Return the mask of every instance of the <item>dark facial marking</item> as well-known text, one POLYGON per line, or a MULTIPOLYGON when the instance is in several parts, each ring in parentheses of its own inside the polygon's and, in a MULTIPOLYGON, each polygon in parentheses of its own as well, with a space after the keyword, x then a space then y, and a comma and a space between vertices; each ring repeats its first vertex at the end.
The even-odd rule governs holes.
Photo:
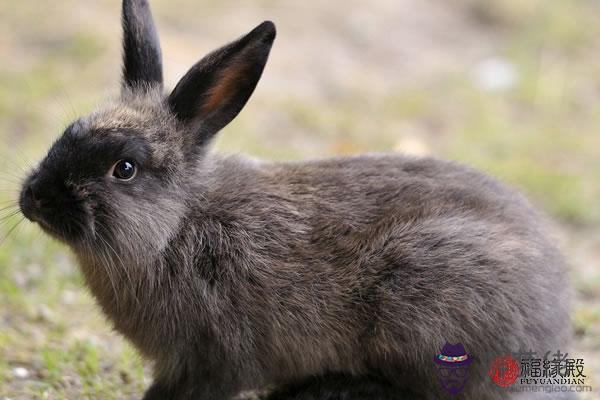
POLYGON ((98 200, 98 193, 110 194, 110 190, 123 190, 114 187, 110 170, 121 160, 127 160, 128 166, 124 164, 118 173, 128 180, 132 178, 131 172, 138 173, 137 168, 143 168, 150 156, 150 147, 140 133, 125 130, 108 132, 104 131, 84 132, 80 124, 74 123, 66 129, 64 134, 52 147, 38 169, 33 172, 25 182, 20 197, 20 206, 23 213, 30 220, 39 223, 42 228, 52 235, 69 242, 78 241, 91 226, 94 209, 98 200))

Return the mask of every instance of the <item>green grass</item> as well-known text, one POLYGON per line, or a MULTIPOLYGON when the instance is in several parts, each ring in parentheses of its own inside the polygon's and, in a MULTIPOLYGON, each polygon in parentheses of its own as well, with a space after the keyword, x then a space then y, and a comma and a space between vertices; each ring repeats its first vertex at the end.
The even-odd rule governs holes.
POLYGON ((107 323, 98 314, 92 300, 83 289, 80 276, 63 247, 44 239, 37 231, 29 228, 22 230, 4 245, 0 257, 0 320, 0 392, 9 396, 18 396, 21 391, 35 397, 47 393, 51 396, 70 398, 75 397, 117 399, 124 395, 138 393, 142 390, 144 372, 141 360, 128 346, 115 339, 107 323), (28 379, 20 379, 13 376, 13 368, 24 367, 29 371, 28 379))

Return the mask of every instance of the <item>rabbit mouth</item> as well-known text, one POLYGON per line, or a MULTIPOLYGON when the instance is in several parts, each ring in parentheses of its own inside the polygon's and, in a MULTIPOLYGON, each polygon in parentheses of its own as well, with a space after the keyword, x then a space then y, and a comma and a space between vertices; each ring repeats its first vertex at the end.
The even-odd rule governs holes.
POLYGON ((35 221, 45 233, 69 245, 73 245, 80 241, 80 238, 84 236, 84 232, 79 232, 79 230, 73 226, 69 225, 60 225, 49 223, 46 219, 40 218, 35 221))
POLYGON ((34 221, 35 222, 47 233, 53 236, 57 236, 62 237, 62 236, 58 231, 58 230, 54 228, 42 218, 39 218, 34 221))
POLYGON ((52 223, 43 213, 36 210, 24 209, 22 211, 27 219, 36 224, 47 234, 57 239, 68 243, 76 241, 77 237, 79 237, 72 226, 65 224, 52 223))
POLYGON ((21 204, 21 211, 26 218, 30 221, 39 225, 45 232, 54 236, 60 236, 60 233, 49 223, 45 219, 39 211, 40 207, 40 204, 38 204, 34 207, 28 206, 22 199, 21 204))
POLYGON ((29 180, 24 186, 20 195, 19 204, 21 211, 26 218, 32 222, 37 223, 43 231, 51 236, 68 244, 76 242, 85 232, 86 223, 89 215, 82 201, 76 198, 69 193, 50 192, 39 187, 39 177, 29 178, 29 180))
POLYGON ((29 211, 26 216, 30 221, 35 223, 39 225, 42 230, 47 233, 54 237, 63 238, 64 235, 55 227, 51 224, 38 212, 33 212, 29 211))
POLYGON ((37 204, 33 207, 28 205, 23 200, 21 203, 21 211, 26 218, 30 221, 39 225, 42 230, 52 236, 60 238, 64 237, 59 230, 50 223, 45 218, 40 210, 41 206, 37 204))

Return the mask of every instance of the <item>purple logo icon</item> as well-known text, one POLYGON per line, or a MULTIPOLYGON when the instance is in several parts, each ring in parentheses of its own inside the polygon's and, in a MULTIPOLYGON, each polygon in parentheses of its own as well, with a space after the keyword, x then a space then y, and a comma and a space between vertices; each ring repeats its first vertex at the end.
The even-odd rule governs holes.
POLYGON ((458 394, 465 386, 468 380, 469 367, 473 360, 467 353, 462 343, 452 344, 446 343, 441 350, 441 353, 434 357, 434 361, 436 365, 439 381, 443 389, 452 395, 458 394))

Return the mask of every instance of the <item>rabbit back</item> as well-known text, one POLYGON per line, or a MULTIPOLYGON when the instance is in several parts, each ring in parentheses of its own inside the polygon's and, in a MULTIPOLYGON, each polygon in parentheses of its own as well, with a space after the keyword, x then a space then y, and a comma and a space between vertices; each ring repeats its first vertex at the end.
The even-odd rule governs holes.
POLYGON ((372 155, 302 163, 253 164, 234 157, 214 159, 210 178, 202 187, 202 200, 195 219, 203 236, 200 241, 210 248, 221 275, 215 276, 214 268, 203 269, 236 297, 220 303, 230 305, 229 312, 248 324, 236 332, 236 339, 223 347, 253 343, 252 357, 261 365, 278 366, 264 371, 268 381, 284 381, 292 377, 318 374, 330 370, 380 374, 399 385, 435 380, 435 368, 432 358, 445 342, 463 343, 475 360, 473 381, 481 382, 481 393, 495 390, 485 374, 494 357, 525 349, 543 352, 565 348, 568 336, 568 301, 564 263, 558 251, 545 236, 545 223, 522 196, 481 172, 450 162, 393 155, 372 155))

